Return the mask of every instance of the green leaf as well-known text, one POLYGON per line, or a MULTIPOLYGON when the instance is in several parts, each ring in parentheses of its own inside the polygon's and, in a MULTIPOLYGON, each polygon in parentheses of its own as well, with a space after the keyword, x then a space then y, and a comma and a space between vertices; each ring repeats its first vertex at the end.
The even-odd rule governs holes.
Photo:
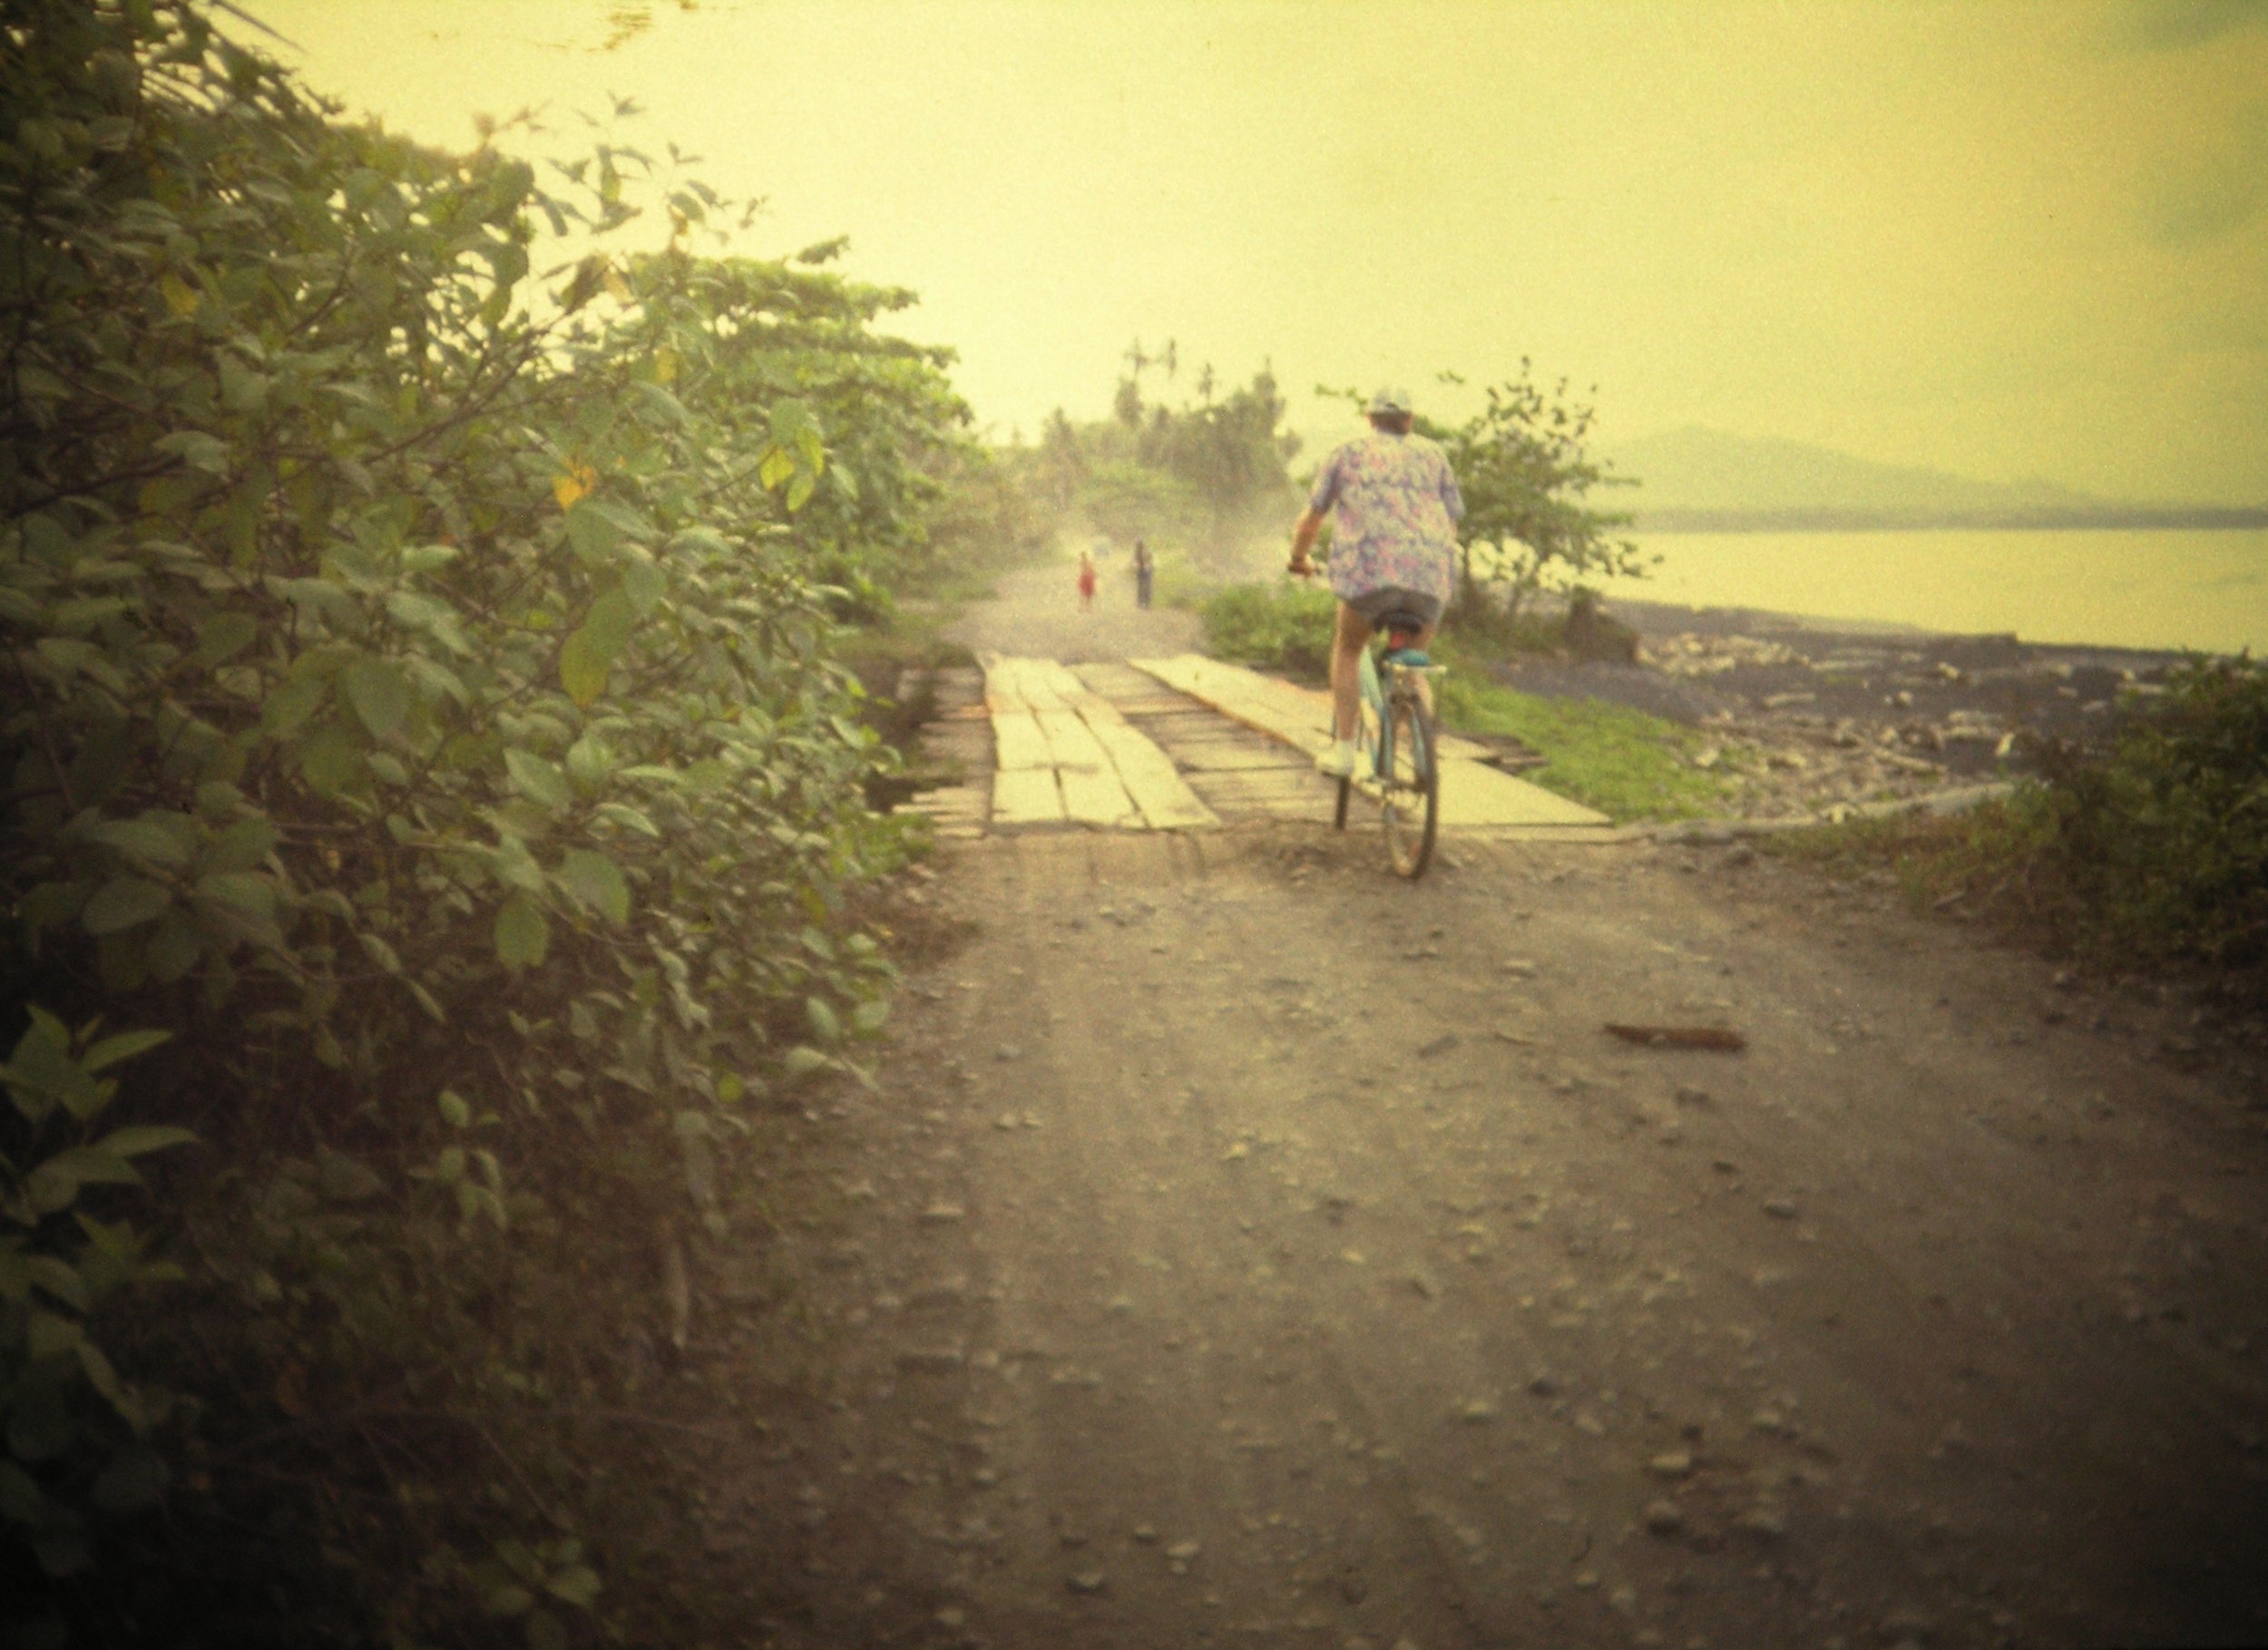
POLYGON ((85 826, 80 834, 86 840, 98 843, 130 859, 161 868, 180 868, 189 861, 189 845, 181 833, 148 820, 103 820, 85 826))
POLYGON ((310 788, 321 796, 337 797, 353 791, 367 771, 365 755, 354 733, 345 726, 330 723, 300 743, 298 754, 301 775, 310 788))
POLYGON ((581 626, 571 634, 562 650, 561 669, 562 687, 579 706, 589 706, 605 690, 609 672, 628 644, 635 615, 631 597, 620 587, 601 594, 592 603, 581 626))
POLYGON ((367 657, 353 661, 341 675, 341 685, 349 706, 374 738, 386 743, 400 737, 413 700, 407 679, 400 668, 388 659, 367 657))
POLYGON ((259 625, 252 616, 242 612, 224 611, 212 615, 200 628, 195 657, 198 663, 209 669, 222 664, 251 644, 259 636, 259 625))
POLYGON ((586 787, 595 787, 613 767, 614 757, 607 745, 596 734, 585 733, 570 747, 565 760, 568 772, 578 784, 586 787))
POLYGON ((637 562, 624 569, 621 588, 635 616, 641 620, 650 616, 667 593, 668 576, 662 568, 651 562, 637 562))
POLYGON ((513 786, 523 796, 554 812, 563 811, 572 805, 573 795, 565 774, 557 764, 515 746, 505 752, 505 763, 513 786))
POLYGON ((842 1040, 842 1026, 835 1010, 823 999, 815 995, 806 998, 807 1018, 817 1040, 824 1046, 833 1046, 842 1040))
POLYGON ((240 820, 220 832, 206 846, 200 859, 200 869, 208 873, 249 872, 260 866, 276 847, 279 838, 275 826, 266 818, 254 817, 240 820))
POLYGON ((93 1044, 81 1062, 89 1073, 97 1072, 160 1046, 171 1039, 173 1032, 165 1030, 146 1029, 115 1034, 93 1044))
POLYGON ((548 952, 549 924, 541 908, 525 894, 514 893, 501 906, 494 924, 494 944, 498 959, 508 968, 515 971, 542 964, 548 952))
POLYGON ((799 1079, 817 1070, 829 1067, 833 1063, 830 1057, 817 1050, 806 1046, 798 1045, 787 1050, 783 1059, 783 1066, 788 1077, 799 1079))
POLYGON ((90 1303, 84 1283, 76 1270, 54 1255, 34 1255, 27 1257, 24 1265, 27 1279, 64 1304, 82 1313, 89 1310, 90 1303))
POLYGON ((113 1154, 91 1147, 81 1147, 67 1149, 40 1163, 25 1179, 26 1190, 34 1206, 44 1213, 56 1213, 70 1206, 83 1186, 93 1184, 140 1185, 141 1177, 129 1161, 113 1154))
POLYGON ((122 1158, 129 1158, 175 1146, 195 1144, 199 1137, 188 1129, 173 1126, 137 1125, 113 1130, 96 1144, 93 1149, 111 1153, 122 1158))
POLYGON ((204 938, 191 913, 177 909, 161 919, 144 949, 144 961, 152 979, 164 983, 178 980, 189 973, 203 951, 204 938))
POLYGON ((473 1116, 469 1104, 453 1089, 444 1089, 437 1098, 437 1105, 444 1118, 452 1127, 462 1129, 471 1127, 473 1116))
POLYGON ((566 524, 571 544, 577 554, 587 561, 601 562, 607 560, 621 542, 621 529, 608 514, 598 508, 593 501, 581 499, 566 513, 566 524))
POLYGON ((609 803, 601 805, 596 811, 599 817, 653 838, 660 838, 660 829, 650 816, 641 811, 624 804, 609 803))
POLYGON ((120 1416, 138 1430, 146 1423, 142 1410, 131 1389, 117 1375, 108 1358, 93 1342, 82 1336, 73 1348, 82 1369, 90 1382, 120 1416))
POLYGON ((596 1571, 586 1566, 579 1566, 552 1574, 545 1585, 554 1596, 580 1609, 590 1610, 601 1590, 601 1580, 596 1571))
POLYGON ((606 690, 613 658, 585 630, 578 630, 563 643, 560 659, 561 686, 578 707, 587 707, 595 702, 606 690))
POLYGON ((197 879, 196 893, 200 903, 222 914, 247 937, 267 943, 281 943, 281 934, 277 921, 277 891, 275 883, 265 874, 246 872, 209 874, 197 879))
POLYGON ((82 923, 89 933, 99 936, 124 931, 157 918, 171 904, 171 894, 164 886, 139 876, 119 876, 99 886, 82 913, 82 923))
POLYGON ((777 446, 768 449, 759 464, 758 474, 759 481, 767 490, 776 491, 797 473, 794 460, 787 452, 777 446))
POLYGON ((626 923, 630 914, 631 894, 625 877, 614 860, 606 854, 588 849, 573 849, 565 854, 555 874, 560 886, 579 903, 617 925, 626 923))
POLYGON ((33 1361, 63 1356, 73 1352, 80 1343, 84 1333, 78 1322, 35 1307, 28 1315, 26 1352, 33 1361))

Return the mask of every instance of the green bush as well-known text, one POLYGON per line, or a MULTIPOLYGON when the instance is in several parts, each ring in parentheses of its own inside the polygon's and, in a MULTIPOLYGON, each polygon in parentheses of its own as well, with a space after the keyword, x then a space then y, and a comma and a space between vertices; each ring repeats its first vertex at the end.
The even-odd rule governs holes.
POLYGON ((2268 669, 2242 658, 2195 661, 2175 674, 2156 704, 2128 704, 2129 719, 2107 751, 2056 744, 2039 750, 2042 772, 2004 800, 1951 818, 1860 822, 1768 840, 1776 853, 1819 863, 1885 862, 1894 866, 1911 897, 1927 903, 1961 896, 1971 909, 1992 911, 2053 951, 2106 967, 2156 966, 2179 960, 2226 971, 2234 988, 2258 1000, 2268 989, 2268 669))
POLYGON ((592 1622, 604 1509, 565 1440, 574 1406, 635 1381, 589 1350, 670 1333, 655 1285, 720 1214, 758 1101, 853 1059, 881 1021, 888 962, 844 913, 853 890, 904 851, 863 800, 884 752, 834 651, 838 620, 874 612, 934 553, 925 522, 967 440, 943 355, 873 330, 912 298, 827 273, 828 245, 787 263, 697 255, 716 197, 617 145, 562 169, 555 193, 498 151, 444 156, 335 119, 191 4, 23 0, 0 71, 0 295, 10 313, 0 461, 0 626, 13 686, 0 725, 6 813, 5 979, 16 1027, 0 1125, 0 1523, 29 1544, 0 1547, 0 1608, 25 1628, 118 1641, 204 1598, 263 1599, 264 1635, 418 1636, 488 1612, 549 1643, 592 1622), (602 250, 650 179, 675 233, 664 251, 621 258, 602 250), (142 1196, 137 1160, 198 1137, 142 1196), (538 257, 567 238, 583 255, 533 280, 538 257), (164 1282, 151 1247, 198 1257, 164 1282), (166 1034, 164 1059, 122 1063, 166 1034))
POLYGON ((2045 752, 2042 786, 2026 796, 2018 811, 2033 815, 2024 835, 2046 844, 2041 854, 2101 948, 2192 957, 2211 964, 2250 968, 2268 962, 2268 669, 2244 658, 2194 662, 2171 677, 2165 699, 2127 723, 2107 760, 2066 746, 2045 752))
POLYGON ((1317 683, 1327 682, 1336 601, 1322 586, 1280 583, 1269 586, 1245 584, 1224 587, 1205 599, 1199 608, 1207 649, 1216 657, 1317 683))

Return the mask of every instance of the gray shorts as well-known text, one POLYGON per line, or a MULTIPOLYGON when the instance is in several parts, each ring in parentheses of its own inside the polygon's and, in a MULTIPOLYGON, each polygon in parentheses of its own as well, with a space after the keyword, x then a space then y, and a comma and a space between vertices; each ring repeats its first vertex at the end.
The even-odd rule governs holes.
POLYGON ((1439 599, 1403 588, 1388 586, 1372 590, 1352 599, 1342 598, 1359 614, 1375 627, 1389 612, 1404 611, 1418 616, 1429 630, 1439 621, 1443 604, 1439 599))

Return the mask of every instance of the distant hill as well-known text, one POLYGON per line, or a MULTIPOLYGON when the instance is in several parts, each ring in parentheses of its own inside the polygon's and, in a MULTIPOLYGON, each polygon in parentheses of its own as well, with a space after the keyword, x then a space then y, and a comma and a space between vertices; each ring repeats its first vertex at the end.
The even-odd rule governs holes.
POLYGON ((2268 524, 2268 511, 2143 503, 2106 499, 2044 480, 1994 483, 1928 468, 1882 464, 1818 446, 1782 440, 1743 438, 1695 426, 1627 442, 1608 454, 1618 474, 1637 479, 1639 488, 1611 490, 1602 496, 1608 507, 1634 512, 1639 526, 1666 530, 1976 526, 2243 526, 2268 524))

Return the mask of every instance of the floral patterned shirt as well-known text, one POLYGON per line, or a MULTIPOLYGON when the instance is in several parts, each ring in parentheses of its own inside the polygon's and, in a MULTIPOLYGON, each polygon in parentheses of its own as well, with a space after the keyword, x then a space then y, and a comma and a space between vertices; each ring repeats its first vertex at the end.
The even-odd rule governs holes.
POLYGON ((1376 431, 1336 447, 1321 467, 1308 503, 1318 513, 1337 508, 1328 569, 1332 590, 1348 600, 1383 587, 1403 588, 1447 601, 1452 591, 1456 526, 1465 511, 1452 467, 1439 446, 1425 437, 1376 431))

